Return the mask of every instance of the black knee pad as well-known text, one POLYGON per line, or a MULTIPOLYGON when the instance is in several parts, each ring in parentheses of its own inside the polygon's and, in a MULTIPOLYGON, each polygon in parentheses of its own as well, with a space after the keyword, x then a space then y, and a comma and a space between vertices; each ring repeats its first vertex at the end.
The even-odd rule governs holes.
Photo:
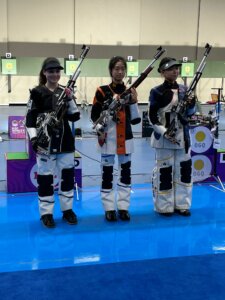
POLYGON ((168 166, 170 167, 160 168, 159 170, 159 174, 160 172, 159 177, 160 181, 159 190, 161 191, 165 190, 169 190, 172 189, 172 166, 168 166))
POLYGON ((181 178, 181 182, 186 183, 191 183, 192 166, 192 163, 191 159, 186 161, 180 163, 181 172, 180 170, 181 178))
POLYGON ((62 178, 61 185, 61 190, 64 191, 69 191, 73 189, 74 187, 74 168, 72 167, 73 168, 63 169, 62 168, 61 180, 62 178))
POLYGON ((128 163, 122 164, 121 165, 121 172, 120 177, 121 175, 120 179, 121 183, 128 184, 128 185, 131 184, 131 161, 126 162, 128 163))
POLYGON ((112 189, 113 183, 112 185, 113 179, 113 166, 103 166, 102 173, 102 189, 112 189))
POLYGON ((53 175, 37 175, 38 190, 38 194, 40 197, 51 196, 52 196, 54 192, 53 181, 53 175))

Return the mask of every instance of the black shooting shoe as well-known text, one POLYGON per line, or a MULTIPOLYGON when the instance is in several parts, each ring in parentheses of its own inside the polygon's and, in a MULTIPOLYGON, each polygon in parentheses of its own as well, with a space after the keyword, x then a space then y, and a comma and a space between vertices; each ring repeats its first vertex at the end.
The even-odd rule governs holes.
POLYGON ((186 216, 191 216, 191 213, 189 209, 175 209, 175 212, 180 215, 184 216, 188 217, 186 216))
POLYGON ((63 220, 65 220, 68 224, 73 225, 77 224, 78 222, 76 214, 74 213, 72 209, 68 209, 70 210, 63 211, 63 220))
POLYGON ((130 215, 128 211, 126 210, 118 210, 118 215, 121 220, 125 221, 129 221, 130 219, 130 215))
POLYGON ((40 220, 41 220, 44 226, 50 228, 54 228, 55 226, 55 222, 52 214, 44 214, 46 215, 42 215, 40 220))
POLYGON ((117 217, 116 212, 115 210, 109 210, 111 211, 106 211, 105 213, 105 217, 107 221, 112 222, 117 221, 117 217))

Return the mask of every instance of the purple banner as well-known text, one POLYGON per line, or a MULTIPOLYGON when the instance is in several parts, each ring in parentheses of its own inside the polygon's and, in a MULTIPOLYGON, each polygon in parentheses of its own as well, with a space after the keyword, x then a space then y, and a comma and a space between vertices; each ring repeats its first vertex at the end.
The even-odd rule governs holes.
MULTIPOLYGON (((30 192, 37 191, 37 165, 35 160, 25 159, 7 159, 7 192, 11 193, 30 192)), ((75 158, 75 167, 74 171, 75 175, 75 181, 80 188, 82 187, 82 175, 81 162, 81 158, 75 158)), ((54 186, 56 190, 58 186, 58 179, 56 175, 54 178, 54 186)))
POLYGON ((25 139, 26 135, 25 126, 25 117, 23 116, 9 116, 8 119, 8 126, 9 138, 16 139, 25 139))

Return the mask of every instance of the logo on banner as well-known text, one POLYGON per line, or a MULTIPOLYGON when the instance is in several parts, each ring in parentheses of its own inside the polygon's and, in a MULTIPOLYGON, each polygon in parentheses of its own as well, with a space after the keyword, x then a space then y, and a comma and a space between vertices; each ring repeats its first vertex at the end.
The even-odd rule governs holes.
POLYGON ((25 128, 25 117, 23 116, 9 116, 8 120, 9 128, 9 134, 10 138, 20 138, 24 139, 26 135, 25 128))
POLYGON ((211 176, 212 165, 210 160, 207 156, 203 155, 196 155, 192 157, 192 163, 193 171, 192 169, 193 181, 195 182, 204 180, 211 176))
POLYGON ((210 130, 206 127, 202 126, 198 126, 194 128, 193 127, 190 131, 191 145, 191 150, 196 153, 202 153, 206 151, 211 147, 213 140, 210 130))

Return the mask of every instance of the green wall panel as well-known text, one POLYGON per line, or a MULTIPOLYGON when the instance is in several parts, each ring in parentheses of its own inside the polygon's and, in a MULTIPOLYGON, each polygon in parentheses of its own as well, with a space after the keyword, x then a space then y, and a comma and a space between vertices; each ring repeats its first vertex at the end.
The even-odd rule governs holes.
MULTIPOLYGON (((109 77, 108 66, 109 59, 85 59, 81 66, 81 75, 79 76, 86 77, 109 77)), ((19 57, 17 60, 17 76, 38 76, 42 63, 44 58, 19 57)), ((204 69, 202 77, 209 78, 218 78, 225 77, 225 61, 207 61, 205 69, 204 69)), ((139 73, 143 71, 152 60, 139 60, 139 73)), ((156 62, 153 70, 150 75, 152 77, 159 77, 159 73, 157 72, 158 62, 156 62)), ((64 59, 60 57, 61 64, 64 66, 64 59)), ((195 71, 198 66, 199 62, 195 62, 195 71)))

